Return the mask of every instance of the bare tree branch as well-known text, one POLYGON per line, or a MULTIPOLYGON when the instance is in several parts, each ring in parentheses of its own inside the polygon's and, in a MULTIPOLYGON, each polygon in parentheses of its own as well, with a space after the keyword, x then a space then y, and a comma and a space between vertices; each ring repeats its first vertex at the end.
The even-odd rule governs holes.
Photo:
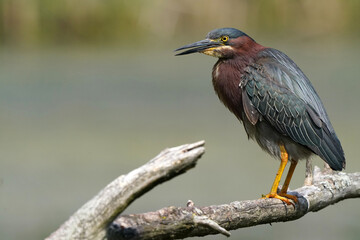
POLYGON ((313 179, 313 185, 301 187, 290 193, 298 196, 299 201, 295 208, 291 205, 287 205, 276 199, 263 199, 235 202, 222 205, 196 208, 192 202, 185 208, 175 207, 170 207, 161 209, 155 212, 119 216, 108 229, 108 240, 133 239, 177 239, 195 236, 201 236, 221 233, 228 236, 228 230, 230 230, 275 222, 282 222, 291 221, 299 218, 310 212, 315 212, 344 199, 360 197, 360 173, 351 173, 337 172, 331 173, 325 172, 321 172, 319 168, 315 167, 313 179))
POLYGON ((302 187, 291 193, 298 196, 296 207, 285 205, 278 199, 262 199, 237 202, 215 206, 197 207, 190 199, 185 208, 175 207, 169 207, 153 212, 120 216, 116 218, 133 201, 157 185, 187 171, 196 165, 197 161, 204 152, 204 140, 196 143, 183 145, 165 150, 149 162, 125 175, 120 176, 108 185, 75 213, 57 230, 49 236, 47 240, 60 239, 78 239, 95 240, 107 238, 111 240, 126 239, 174 239, 222 233, 226 236, 230 236, 229 230, 269 223, 283 221, 289 221, 297 219, 309 212, 314 212, 344 199, 360 197, 360 173, 333 172, 326 170, 321 172, 319 168, 315 167, 314 172, 309 181, 312 185, 302 187))
POLYGON ((204 152, 204 141, 200 141, 192 144, 188 144, 164 150, 157 156, 144 165, 136 169, 125 175, 120 176, 108 185, 92 199, 84 205, 75 213, 57 230, 48 237, 47 240, 92 239, 104 239, 106 232, 106 228, 112 220, 137 198, 153 188, 157 185, 187 171, 195 166, 198 160, 204 152))

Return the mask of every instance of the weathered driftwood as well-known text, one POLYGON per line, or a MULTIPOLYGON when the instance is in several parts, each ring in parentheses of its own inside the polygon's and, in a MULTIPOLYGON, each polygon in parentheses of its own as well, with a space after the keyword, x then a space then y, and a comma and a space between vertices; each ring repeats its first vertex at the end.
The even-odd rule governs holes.
POLYGON ((155 212, 119 216, 108 229, 108 239, 112 240, 127 239, 177 239, 195 236, 201 236, 220 233, 229 236, 228 230, 230 230, 275 222, 283 222, 297 219, 309 212, 315 212, 344 199, 360 197, 360 173, 355 173, 349 174, 342 172, 327 173, 321 172, 319 168, 315 166, 313 182, 313 186, 305 186, 295 190, 291 193, 297 195, 299 200, 295 208, 291 205, 287 205, 276 199, 261 199, 245 201, 238 201, 222 205, 202 207, 197 208, 191 204, 184 208, 176 207, 169 207, 161 209, 155 212))
POLYGON ((164 150, 157 156, 144 165, 136 169, 125 175, 120 176, 108 185, 102 190, 92 199, 84 205, 75 213, 57 230, 48 237, 47 240, 57 240, 82 239, 86 240, 97 239, 103 239, 106 233, 106 229, 109 224, 120 213, 133 201, 157 185, 174 177, 185 172, 196 165, 197 161, 205 151, 204 146, 204 141, 200 141, 192 144, 188 144, 164 150))
POLYGON ((47 238, 48 240, 59 239, 102 239, 106 236, 109 240, 120 239, 172 239, 221 233, 230 237, 228 230, 275 222, 296 220, 309 212, 313 212, 347 198, 360 197, 360 173, 332 172, 326 169, 322 172, 316 166, 312 177, 308 173, 310 181, 306 184, 312 184, 295 190, 292 194, 297 194, 299 201, 295 208, 291 205, 285 205, 278 199, 263 199, 235 202, 218 206, 196 207, 194 203, 189 200, 185 208, 173 207, 164 208, 155 212, 140 214, 117 216, 133 201, 157 185, 187 171, 194 166, 204 152, 204 141, 183 145, 178 147, 167 149, 144 165, 125 175, 121 176, 108 185, 91 200, 82 207, 57 230, 47 238))

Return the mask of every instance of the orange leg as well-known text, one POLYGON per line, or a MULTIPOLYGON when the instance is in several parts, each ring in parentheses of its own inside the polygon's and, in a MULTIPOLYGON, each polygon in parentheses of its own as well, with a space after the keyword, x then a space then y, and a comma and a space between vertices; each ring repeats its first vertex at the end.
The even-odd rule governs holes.
POLYGON ((287 175, 283 187, 282 185, 282 189, 280 191, 279 195, 293 200, 296 204, 298 202, 297 197, 293 195, 287 194, 287 190, 291 179, 297 164, 297 161, 291 161, 291 164, 287 175))
MULTIPOLYGON (((270 193, 264 196, 263 198, 276 198, 281 200, 287 204, 290 205, 294 205, 293 204, 289 199, 286 193, 287 192, 278 194, 277 192, 278 186, 282 176, 283 172, 288 161, 288 154, 283 144, 280 144, 281 160, 280 166, 277 173, 273 184, 270 193)), ((296 163, 294 167, 292 163, 293 168, 290 167, 289 172, 286 179, 285 184, 287 184, 286 189, 287 191, 287 187, 289 184, 291 177, 296 165, 296 163), (291 169, 292 169, 291 175, 290 172, 291 169)))

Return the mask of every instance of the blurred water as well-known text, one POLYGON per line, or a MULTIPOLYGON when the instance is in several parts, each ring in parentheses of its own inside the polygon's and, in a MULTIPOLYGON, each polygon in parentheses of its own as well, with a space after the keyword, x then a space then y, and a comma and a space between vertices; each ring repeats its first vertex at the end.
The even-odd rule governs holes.
MULTIPOLYGON (((211 68, 216 59, 199 55, 184 57, 174 57, 172 51, 177 45, 157 51, 140 51, 116 49, 56 49, 22 52, 3 50, 0 57, 0 239, 40 239, 47 236, 69 217, 72 213, 113 179, 141 165, 165 148, 199 140, 206 139, 206 153, 193 170, 154 189, 133 203, 125 212, 132 213, 151 211, 170 205, 185 206, 187 200, 191 199, 199 206, 226 203, 237 200, 254 199, 268 192, 279 164, 260 150, 256 144, 249 142, 241 125, 219 102, 213 91, 210 79, 211 68)), ((359 44, 352 42, 288 44, 277 41, 275 45, 293 58, 309 77, 323 100, 346 153, 348 172, 360 171, 360 163, 357 158, 360 152, 356 142, 360 132, 358 125, 360 97, 358 93, 360 72, 358 58, 360 51, 359 44)), ((232 239, 281 239, 284 235, 288 239, 358 239, 360 232, 358 225, 360 214, 358 200, 348 200, 293 222, 261 226, 233 231, 232 239)), ((302 185, 305 165, 300 164, 290 187, 294 189, 302 185)), ((224 239, 220 236, 211 236, 206 239, 224 239)), ((315 163, 322 166, 322 161, 316 158, 315 163)))

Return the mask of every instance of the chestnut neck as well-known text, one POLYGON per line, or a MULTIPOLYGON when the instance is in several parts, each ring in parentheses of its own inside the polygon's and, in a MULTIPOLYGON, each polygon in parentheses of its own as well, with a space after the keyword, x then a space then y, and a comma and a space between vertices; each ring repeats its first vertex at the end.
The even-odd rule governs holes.
POLYGON ((265 47, 257 43, 251 38, 247 36, 243 36, 236 39, 233 39, 230 43, 233 49, 233 54, 232 58, 238 58, 237 61, 241 60, 246 61, 247 59, 251 59, 255 58, 258 52, 264 49, 265 49, 265 47))
POLYGON ((219 59, 216 65, 224 63, 225 64, 229 64, 234 66, 238 71, 242 72, 243 68, 247 66, 250 63, 254 61, 257 56, 258 52, 266 48, 266 47, 263 46, 257 43, 251 38, 247 36, 243 36, 235 39, 232 39, 229 45, 232 46, 232 50, 227 52, 224 52, 224 57, 219 59))
POLYGON ((242 102, 241 91, 239 91, 239 86, 241 79, 242 74, 244 74, 245 68, 250 64, 255 61, 259 51, 260 51, 266 48, 259 44, 258 44, 249 37, 245 36, 237 39, 232 40, 231 45, 233 46, 233 50, 231 56, 230 54, 223 58, 219 58, 219 59, 213 68, 212 76, 212 80, 214 88, 217 94, 220 99, 230 111, 234 113, 238 118, 238 119, 242 120, 242 102))

